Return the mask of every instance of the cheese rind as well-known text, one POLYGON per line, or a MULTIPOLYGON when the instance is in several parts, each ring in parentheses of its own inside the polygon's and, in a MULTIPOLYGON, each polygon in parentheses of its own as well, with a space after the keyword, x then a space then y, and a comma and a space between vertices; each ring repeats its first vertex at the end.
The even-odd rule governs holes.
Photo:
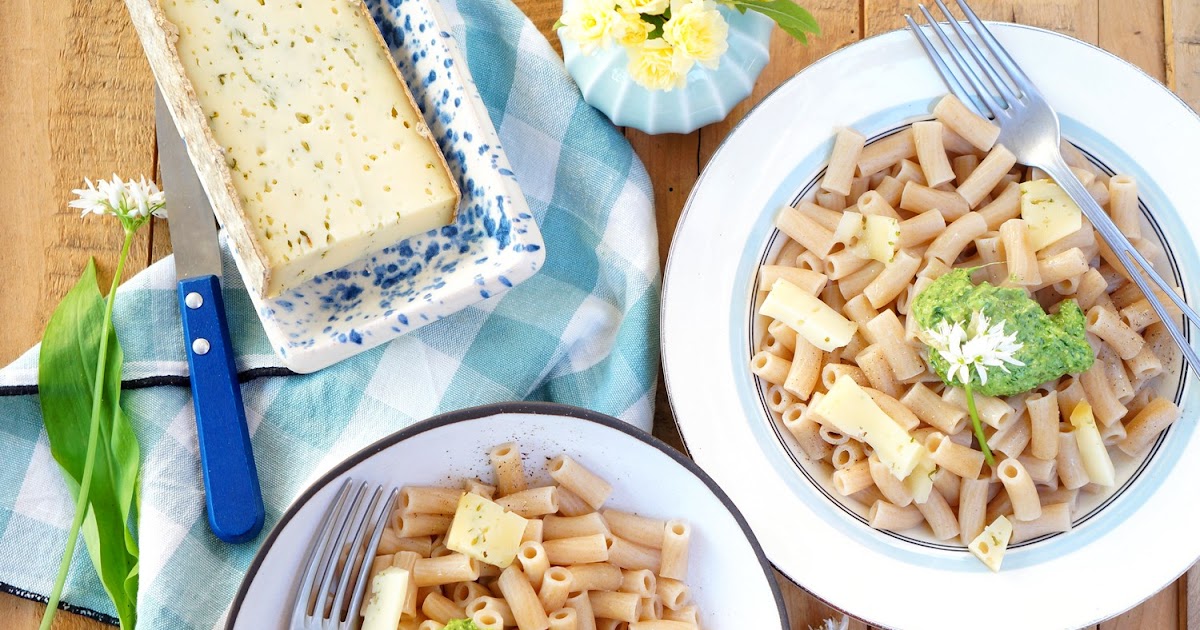
POLYGON ((1032 249, 1036 252, 1061 239, 1080 230, 1082 226, 1082 213, 1080 208, 1059 185, 1047 179, 1023 182, 1019 186, 1020 192, 1021 216, 1026 224, 1032 249))
POLYGON ((240 217, 221 216, 228 231, 242 231, 238 253, 252 257, 263 276, 248 278, 253 289, 270 298, 315 276, 342 267, 368 253, 451 222, 458 204, 458 188, 365 8, 361 1, 261 3, 256 0, 159 0, 162 11, 179 31, 175 49, 216 146, 227 168, 240 217))
POLYGON ((448 549, 459 552, 480 561, 503 569, 509 566, 515 558, 529 520, 507 511, 500 505, 476 494, 466 493, 459 501, 445 544, 448 549))
POLYGON ((775 282, 760 308, 760 314, 778 320, 794 330, 814 346, 827 352, 847 345, 857 330, 857 324, 850 321, 816 297, 812 296, 788 281, 781 279, 775 282))
POLYGON ((409 571, 399 567, 392 566, 384 569, 372 578, 367 595, 367 602, 364 608, 361 630, 395 630, 400 622, 404 605, 410 585, 411 576, 409 571))

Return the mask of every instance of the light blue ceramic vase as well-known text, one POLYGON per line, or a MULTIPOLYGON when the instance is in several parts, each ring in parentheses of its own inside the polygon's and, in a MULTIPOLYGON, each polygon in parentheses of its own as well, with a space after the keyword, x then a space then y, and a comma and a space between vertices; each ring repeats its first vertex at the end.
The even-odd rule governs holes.
MULTIPOLYGON (((698 64, 689 72, 686 87, 667 92, 649 90, 635 83, 627 73, 628 55, 620 45, 614 45, 584 56, 575 43, 560 34, 566 67, 578 85, 585 100, 608 116, 616 125, 633 127, 652 134, 673 133, 689 133, 701 127, 724 119, 734 107, 751 93, 754 83, 769 59, 769 42, 774 23, 768 18, 754 12, 740 13, 722 6, 721 11, 729 25, 728 50, 720 60, 718 69, 711 70, 698 64)), ((573 0, 565 0, 568 8, 573 0)))

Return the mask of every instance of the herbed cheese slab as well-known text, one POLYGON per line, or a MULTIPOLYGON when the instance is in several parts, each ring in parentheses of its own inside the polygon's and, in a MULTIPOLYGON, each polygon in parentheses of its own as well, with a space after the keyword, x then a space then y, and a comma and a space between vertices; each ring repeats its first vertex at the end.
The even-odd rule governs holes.
POLYGON ((362 0, 125 0, 144 49, 213 206, 239 257, 248 288, 267 299, 409 236, 452 223, 459 199, 459 190, 362 0))

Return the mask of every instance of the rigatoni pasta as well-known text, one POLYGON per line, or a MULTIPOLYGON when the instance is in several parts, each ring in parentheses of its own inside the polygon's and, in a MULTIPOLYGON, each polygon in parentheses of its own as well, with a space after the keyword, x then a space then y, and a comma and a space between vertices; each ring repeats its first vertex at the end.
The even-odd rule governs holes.
MULTIPOLYGON (((788 254, 761 268, 758 285, 762 326, 773 338, 754 346, 750 371, 775 389, 773 414, 838 497, 857 505, 870 526, 902 532, 922 525, 933 538, 971 543, 1002 516, 1010 524, 1014 543, 1070 529, 1079 488, 1104 490, 1115 484, 1111 451, 1141 457, 1179 416, 1177 405, 1160 393, 1162 378, 1178 358, 1154 312, 1087 220, 1077 215, 1052 216, 1026 196, 1059 188, 1040 172, 1017 165, 1013 153, 997 142, 1000 129, 948 95, 934 107, 934 120, 922 122, 859 148, 854 134, 840 129, 835 143, 859 152, 854 177, 847 177, 846 150, 837 149, 821 195, 782 211, 776 224, 786 238, 777 246, 788 254), (1085 315, 1085 330, 1095 358, 1091 368, 1010 397, 973 396, 996 465, 988 467, 970 426, 964 389, 946 386, 933 370, 911 307, 920 292, 949 271, 974 268, 974 281, 1019 289, 1052 314, 1073 299, 1085 315), (838 417, 830 397, 845 405, 850 398, 834 392, 846 382, 874 404, 853 410, 857 418, 876 415, 889 421, 868 431, 838 417), (869 256, 867 220, 895 221, 894 238, 886 240, 886 256, 869 256), (901 447, 903 462, 875 441, 883 436, 893 445, 908 438, 919 448, 901 447)), ((1080 156, 1072 171, 1146 255, 1165 260, 1161 247, 1147 239, 1133 177, 1104 174, 1080 156)))
POLYGON ((527 477, 518 444, 509 442, 488 450, 496 485, 469 478, 454 487, 404 486, 369 568, 371 580, 389 570, 402 569, 411 578, 396 582, 393 597, 401 598, 399 628, 440 628, 457 619, 470 619, 482 630, 587 630, 647 623, 649 628, 700 627, 687 584, 691 525, 683 520, 654 518, 604 507, 613 486, 567 454, 547 460, 546 471, 555 484, 536 485, 527 477))

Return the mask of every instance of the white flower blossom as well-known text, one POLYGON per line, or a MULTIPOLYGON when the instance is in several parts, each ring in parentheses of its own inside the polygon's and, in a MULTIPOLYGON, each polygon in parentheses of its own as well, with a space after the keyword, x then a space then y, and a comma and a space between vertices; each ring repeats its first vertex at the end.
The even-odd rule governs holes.
POLYGON ((840 619, 832 618, 827 618, 818 626, 809 628, 809 630, 848 630, 850 618, 844 614, 840 619))
POLYGON ((949 364, 947 379, 965 384, 970 380, 972 367, 978 376, 981 384, 986 385, 988 378, 988 367, 998 367, 1007 373, 1009 365, 1024 366, 1024 363, 1013 357, 1024 345, 1016 341, 1017 332, 1005 335, 1003 320, 993 324, 981 311, 975 311, 965 330, 959 321, 952 325, 942 319, 933 330, 926 330, 923 335, 925 343, 949 364))
POLYGON ((95 184, 89 179, 85 179, 86 187, 72 191, 78 198, 69 202, 68 206, 82 210, 82 217, 90 214, 109 215, 124 219, 135 220, 146 218, 150 216, 166 217, 165 196, 152 181, 148 181, 144 176, 138 180, 123 181, 115 173, 111 180, 100 180, 95 184))

